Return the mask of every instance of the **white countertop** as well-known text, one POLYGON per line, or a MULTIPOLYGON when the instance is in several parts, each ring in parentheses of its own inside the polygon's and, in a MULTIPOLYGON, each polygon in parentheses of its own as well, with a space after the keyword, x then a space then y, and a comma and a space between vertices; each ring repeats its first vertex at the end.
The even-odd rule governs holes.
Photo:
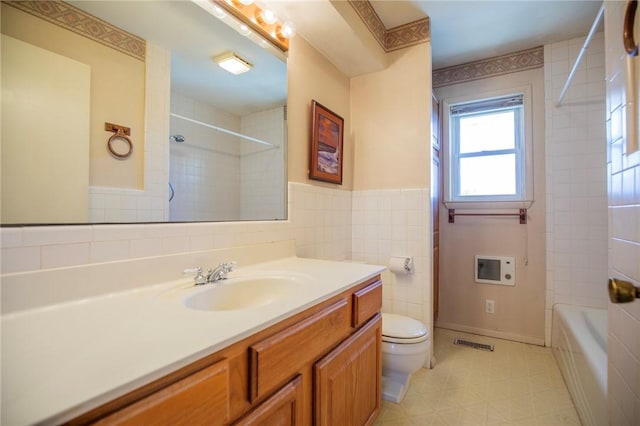
POLYGON ((266 305, 245 310, 223 311, 200 311, 187 308, 181 303, 186 296, 202 290, 207 286, 193 287, 191 279, 184 279, 136 289, 2 316, 2 424, 10 426, 38 423, 58 423, 63 422, 242 339, 345 290, 357 283, 381 273, 385 268, 381 266, 290 257, 240 268, 229 274, 229 280, 218 285, 231 285, 233 278, 258 274, 295 275, 305 281, 303 292, 266 305))

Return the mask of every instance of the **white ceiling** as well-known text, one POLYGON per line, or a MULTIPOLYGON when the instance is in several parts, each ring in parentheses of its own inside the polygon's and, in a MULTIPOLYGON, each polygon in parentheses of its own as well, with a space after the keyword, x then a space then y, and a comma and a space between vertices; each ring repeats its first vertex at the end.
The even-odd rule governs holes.
POLYGON ((487 58, 563 40, 586 35, 594 21, 602 1, 586 0, 541 0, 477 1, 462 0, 436 1, 428 0, 392 1, 372 0, 372 5, 387 28, 430 16, 433 69, 436 69, 487 58))
MULTIPOLYGON (((500 1, 466 0, 369 0, 387 29, 429 16, 431 25, 432 60, 434 69, 483 59, 572 38, 587 35, 602 2, 598 0, 508 0, 500 1)), ((376 52, 362 50, 367 44, 357 22, 350 15, 348 3, 344 0, 267 0, 279 13, 295 23, 300 34, 347 75, 352 76, 381 69, 376 52)))

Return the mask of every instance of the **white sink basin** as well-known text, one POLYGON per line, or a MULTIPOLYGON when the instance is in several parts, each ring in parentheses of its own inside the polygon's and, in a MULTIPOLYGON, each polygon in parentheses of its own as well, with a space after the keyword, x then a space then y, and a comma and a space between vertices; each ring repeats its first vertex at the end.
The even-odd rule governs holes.
POLYGON ((204 285, 201 290, 184 298, 183 304, 190 309, 206 311, 220 311, 239 310, 264 306, 285 299, 295 297, 301 293, 307 285, 303 280, 294 276, 270 276, 268 277, 243 277, 233 278, 213 284, 204 285))

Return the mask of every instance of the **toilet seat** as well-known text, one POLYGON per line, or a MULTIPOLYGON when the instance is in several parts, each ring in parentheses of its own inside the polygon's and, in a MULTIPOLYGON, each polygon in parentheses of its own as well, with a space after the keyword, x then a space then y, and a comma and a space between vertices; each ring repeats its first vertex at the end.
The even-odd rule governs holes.
POLYGON ((382 313, 382 340, 385 342, 404 344, 409 344, 423 342, 428 338, 426 326, 421 322, 405 316, 386 313, 382 313))

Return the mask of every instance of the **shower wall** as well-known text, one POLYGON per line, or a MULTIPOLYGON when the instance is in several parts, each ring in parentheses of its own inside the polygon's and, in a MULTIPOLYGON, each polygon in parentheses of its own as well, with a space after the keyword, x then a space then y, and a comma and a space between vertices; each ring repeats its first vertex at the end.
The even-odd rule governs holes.
MULTIPOLYGON (((175 194, 169 205, 169 221, 235 220, 240 216, 240 146, 238 138, 195 123, 189 122, 172 116, 170 122, 171 135, 182 134, 186 140, 181 143, 170 141, 170 181, 175 194)), ((171 95, 171 112, 196 120, 238 132, 240 131, 240 118, 173 91, 171 95)))
POLYGON ((286 217, 285 189, 284 191, 286 168, 286 107, 280 107, 247 115, 241 118, 241 133, 271 143, 276 147, 270 147, 252 142, 243 142, 241 149, 240 171, 241 181, 241 198, 240 202, 241 220, 252 220, 269 218, 274 219, 286 217))
POLYGON ((172 90, 171 101, 171 112, 195 120, 259 139, 273 145, 263 144, 219 131, 206 126, 171 116, 171 135, 184 135, 184 143, 170 141, 170 181, 174 194, 169 206, 170 221, 221 221, 234 220, 281 219, 286 217, 285 188, 286 132, 285 107, 279 107, 246 115, 241 117, 217 109, 176 92, 172 90))
POLYGON ((593 38, 576 72, 572 82, 560 106, 555 105, 585 39, 581 37, 545 46, 545 100, 547 231, 547 266, 546 341, 550 342, 552 308, 554 303, 560 303, 605 308, 607 304, 606 286, 607 274, 607 228, 608 224, 607 205, 605 125, 605 84, 604 33, 597 33, 593 38))

